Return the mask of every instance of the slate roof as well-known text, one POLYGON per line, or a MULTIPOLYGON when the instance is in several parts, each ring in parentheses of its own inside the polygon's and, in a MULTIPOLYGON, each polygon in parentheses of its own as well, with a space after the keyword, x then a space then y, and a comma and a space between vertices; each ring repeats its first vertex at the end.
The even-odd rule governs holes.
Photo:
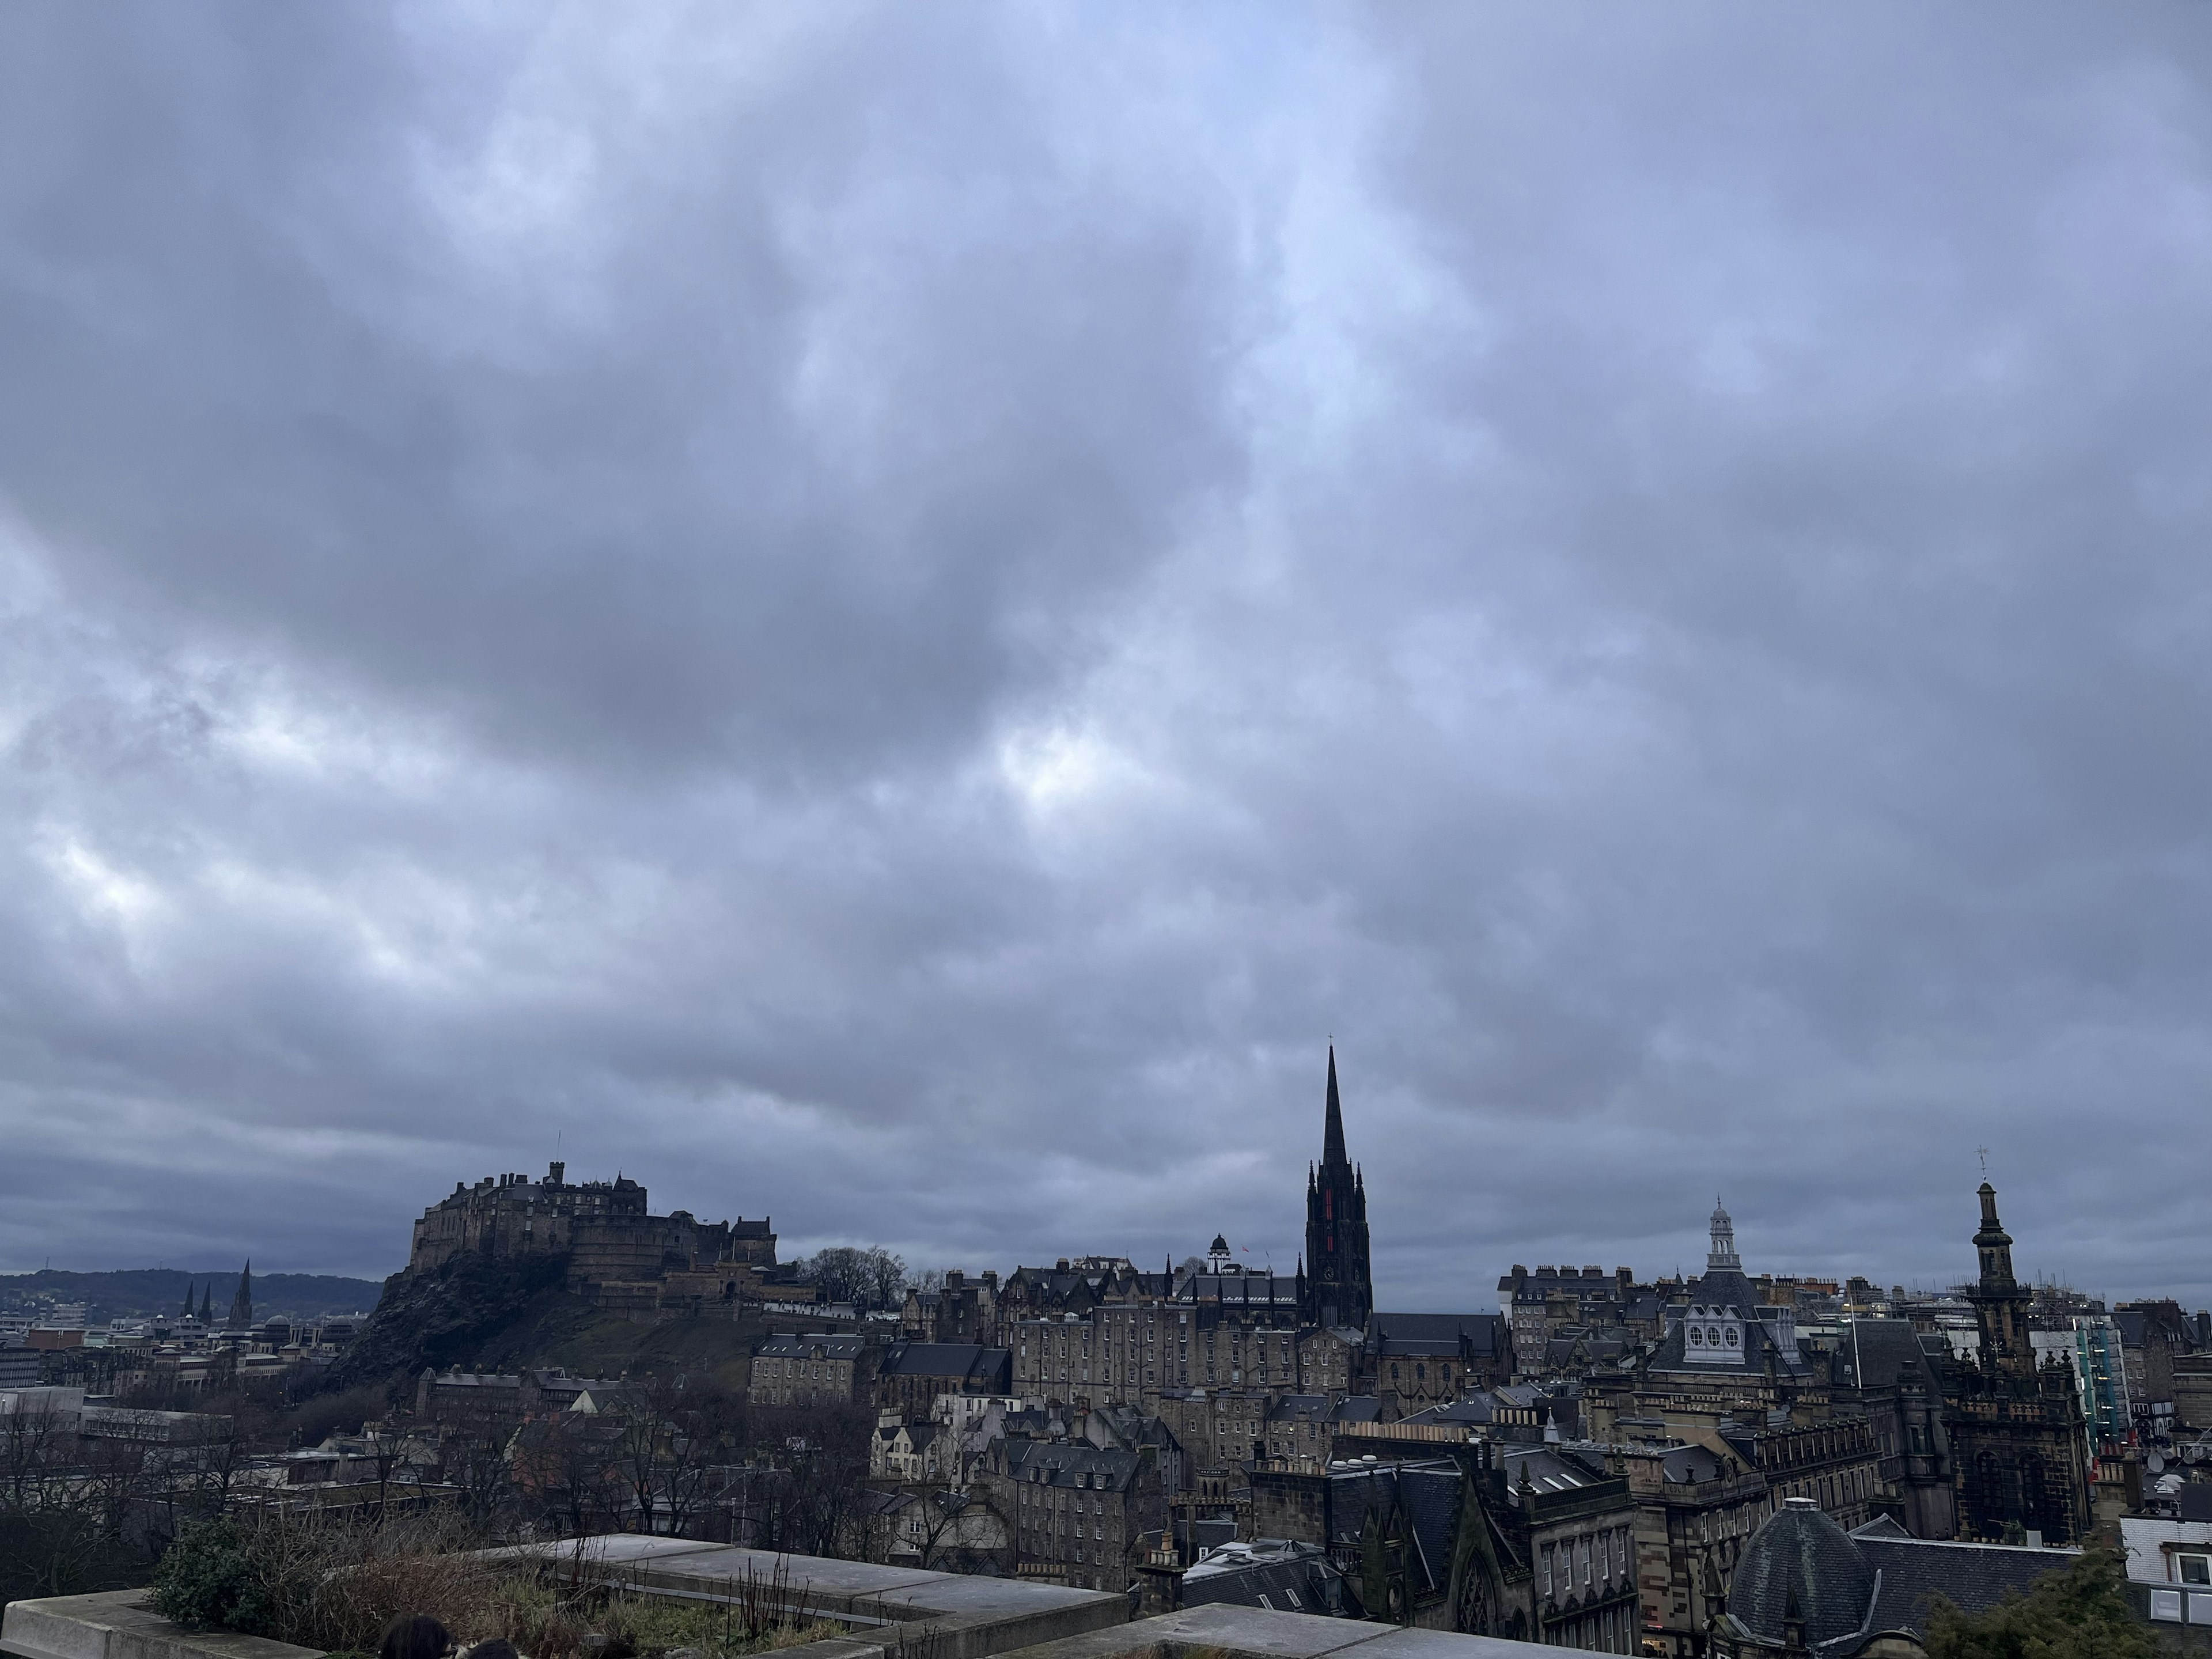
MULTIPOLYGON (((1755 1316, 1756 1302, 1747 1306, 1724 1300, 1718 1305, 1736 1306, 1743 1316, 1742 1328, 1744 1345, 1741 1356, 1720 1363, 1689 1361, 1686 1357, 1686 1345, 1683 1322, 1676 1320, 1651 1355, 1649 1368, 1662 1370, 1683 1370, 1698 1373, 1763 1373, 1769 1354, 1772 1355, 1779 1375, 1804 1375, 1811 1366, 1803 1357, 1780 1347, 1766 1322, 1755 1316)), ((1693 1297, 1692 1305, 1711 1305, 1693 1297)))
POLYGON ((1784 1640, 1784 1623, 1793 1613, 1803 1621, 1805 1643, 1814 1650, 1836 1649, 1867 1632, 1876 1587, 1875 1570, 1866 1559, 1865 1548, 1808 1499, 1790 1498, 1759 1528, 1746 1545, 1733 1573, 1728 1599, 1728 1613, 1762 1642, 1780 1645, 1784 1640))
POLYGON ((900 1342, 888 1348, 881 1370, 883 1375, 938 1377, 954 1377, 1003 1389, 1011 1374, 1011 1352, 971 1344, 900 1342))
POLYGON ((839 1360, 857 1359, 866 1346, 866 1339, 854 1334, 778 1334, 757 1345, 753 1351, 756 1358, 814 1358, 818 1349, 823 1358, 839 1360))
POLYGON ((1310 1614, 1359 1617, 1363 1611, 1342 1573, 1317 1547, 1273 1539, 1243 1543, 1223 1540, 1188 1569, 1182 1582, 1181 1601, 1186 1607, 1224 1603, 1310 1614))
POLYGON ((1286 1394, 1280 1396, 1268 1413, 1267 1420, 1271 1423, 1294 1423, 1303 1417, 1324 1421, 1330 1416, 1331 1404, 1327 1395, 1286 1394))
POLYGON ((2071 1551, 1919 1540, 1885 1516, 1847 1534, 1808 1500, 1791 1498, 1751 1538, 1734 1572, 1727 1607, 1729 1619, 1764 1642, 1781 1645, 1792 1598, 1805 1625, 1808 1644, 1817 1653, 1847 1659, 1880 1635, 1900 1632, 1923 1637, 1932 1598, 1942 1595, 1970 1614, 1984 1610, 2080 1559, 2071 1551))
POLYGON ((2024 1591, 2045 1573, 2067 1569, 2079 1556, 2064 1550, 1919 1540, 1875 1531, 1869 1526, 1850 1534, 1869 1565, 1880 1573, 1880 1593, 1871 1622, 1873 1631, 1911 1630, 1916 1635, 1925 1633, 1927 1599, 1939 1593, 1971 1614, 1996 1605, 2009 1594, 2024 1591))
POLYGON ((1289 1310, 1298 1305, 1295 1279, 1264 1271, 1223 1273, 1192 1273, 1180 1281, 1176 1297, 1180 1302, 1218 1302, 1235 1306, 1254 1306, 1289 1310))
POLYGON ((1345 1544, 1357 1541, 1369 1510, 1401 1503, 1408 1515, 1415 1546, 1412 1564, 1416 1588, 1424 1592, 1442 1591, 1449 1577, 1451 1538, 1460 1501, 1461 1474, 1456 1464, 1446 1462, 1381 1465, 1331 1471, 1332 1543, 1345 1544))
POLYGON ((1528 1488, 1540 1496, 1587 1487, 1608 1480, 1618 1480, 1575 1453, 1554 1447, 1523 1449, 1500 1445, 1499 1465, 1505 1471, 1508 1497, 1517 1507, 1525 1474, 1528 1488))
POLYGON ((1861 1318, 1845 1326, 1833 1359, 1836 1382, 1862 1388, 1893 1387, 1910 1373, 1930 1371, 1927 1357, 1909 1320, 1861 1318))
POLYGON ((1717 1453, 1703 1445, 1691 1444, 1671 1449, 1661 1459, 1663 1479, 1670 1484, 1691 1484, 1719 1479, 1730 1473, 1717 1453))
POLYGON ((1410 1424, 1431 1424, 1477 1425, 1491 1423, 1495 1418, 1494 1401, 1488 1393, 1476 1392, 1467 1395, 1457 1401, 1430 1407, 1406 1417, 1402 1420, 1410 1424))
POLYGON ((1011 1478, 1027 1483, 1068 1487, 1093 1486, 1092 1476, 1106 1476, 1106 1490, 1124 1491, 1138 1472, 1140 1461, 1136 1452, 1095 1447, 1087 1443, 1010 1440, 1005 1443, 1005 1462, 1011 1478))
POLYGON ((1376 1312, 1370 1316, 1366 1335, 1382 1353, 1459 1352, 1462 1347, 1475 1354, 1496 1356, 1510 1346, 1504 1316, 1496 1313, 1441 1314, 1376 1312), (1404 1343, 1446 1344, 1444 1348, 1418 1348, 1391 1346, 1404 1343))

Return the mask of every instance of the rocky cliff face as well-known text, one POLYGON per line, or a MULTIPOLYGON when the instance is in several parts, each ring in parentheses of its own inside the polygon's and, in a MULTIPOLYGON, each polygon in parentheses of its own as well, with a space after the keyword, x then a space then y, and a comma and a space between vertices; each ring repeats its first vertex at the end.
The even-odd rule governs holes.
POLYGON ((560 1291, 568 1267, 567 1256, 487 1257, 471 1253, 423 1272, 404 1270, 387 1279, 376 1309, 360 1334, 332 1367, 331 1382, 338 1387, 369 1382, 398 1383, 418 1375, 423 1368, 471 1364, 479 1347, 516 1321, 534 1300, 560 1291))

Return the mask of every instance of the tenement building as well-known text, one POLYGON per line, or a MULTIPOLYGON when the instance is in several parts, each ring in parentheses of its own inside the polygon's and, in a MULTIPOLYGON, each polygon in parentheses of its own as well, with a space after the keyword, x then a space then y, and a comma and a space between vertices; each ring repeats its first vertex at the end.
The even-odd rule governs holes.
POLYGON ((1967 1294, 1976 1316, 1979 1345, 1974 1357, 1949 1367, 1944 1419, 1956 1475, 1960 1536, 1981 1541, 2067 1545, 2080 1542, 2090 1526, 2092 1494, 2084 1419, 2072 1367, 2058 1357, 2039 1364, 2028 1326, 2032 1293, 2014 1277, 2010 1239, 1999 1221, 1994 1188, 1985 1180, 1979 1188, 1981 1224, 1974 1237, 1979 1277, 1967 1294))
POLYGON ((1156 1454, 1149 1448, 1102 1447, 1083 1441, 1034 1439, 1010 1435, 992 1442, 978 1479, 987 1499, 1008 1524, 1022 1576, 1048 1577, 1076 1588, 1114 1591, 1128 1589, 1139 1534, 1167 1527, 1168 1510, 1156 1454))
POLYGON ((415 1224, 408 1271, 424 1273, 471 1253, 489 1258, 565 1257, 565 1288, 631 1317, 650 1320, 703 1312, 744 1299, 762 1300, 763 1273, 775 1265, 775 1236, 768 1219, 704 1224, 681 1209, 662 1218, 650 1214, 645 1188, 627 1178, 568 1184, 563 1163, 556 1161, 541 1181, 514 1174, 485 1177, 473 1187, 459 1182, 452 1194, 428 1208, 415 1224))

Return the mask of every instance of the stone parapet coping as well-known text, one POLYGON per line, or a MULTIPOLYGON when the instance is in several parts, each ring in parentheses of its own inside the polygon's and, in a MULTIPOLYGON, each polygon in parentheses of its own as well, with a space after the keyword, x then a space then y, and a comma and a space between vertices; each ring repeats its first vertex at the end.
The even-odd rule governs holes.
MULTIPOLYGON (((718 1595, 750 1577, 757 1583, 781 1578, 813 1613, 862 1626, 852 1634, 780 1650, 772 1659, 1542 1659, 1537 1644, 1216 1603, 1133 1622, 1127 1596, 1016 1580, 939 1573, 752 1550, 687 1540, 623 1535, 492 1552, 495 1555, 565 1564, 600 1582, 639 1591, 718 1595)), ((321 1659, 319 1650, 224 1632, 187 1633, 151 1610, 143 1589, 10 1604, 0 1629, 0 1650, 21 1659, 321 1659)))
POLYGON ((1121 1626, 1132 1607, 1127 1594, 1083 1590, 1028 1581, 944 1573, 678 1540, 619 1535, 511 1548, 495 1553, 573 1568, 603 1583, 647 1591, 726 1595, 738 1583, 783 1582, 792 1598, 816 1613, 870 1626, 850 1637, 780 1650, 777 1659, 854 1659, 882 1652, 938 1659, 977 1659, 1121 1626))
POLYGON ((226 1632, 188 1632, 150 1608, 149 1591, 142 1589, 35 1601, 18 1601, 9 1605, 0 1626, 0 1650, 21 1659, 321 1659, 321 1650, 226 1632))
POLYGON ((1558 1651, 1534 1644, 1214 1602, 1013 1652, 1002 1659, 1179 1659, 1199 1651, 1231 1659, 1324 1659, 1324 1656, 1343 1656, 1343 1659, 1535 1659, 1558 1651))

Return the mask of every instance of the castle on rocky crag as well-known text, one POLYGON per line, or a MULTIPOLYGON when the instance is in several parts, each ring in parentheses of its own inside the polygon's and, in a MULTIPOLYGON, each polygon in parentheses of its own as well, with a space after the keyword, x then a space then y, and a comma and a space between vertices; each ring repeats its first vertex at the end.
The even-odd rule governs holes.
POLYGON ((552 1162, 542 1181, 512 1173, 457 1185, 453 1194, 425 1211, 414 1224, 409 1272, 423 1274, 469 1255, 496 1259, 566 1257, 565 1289, 641 1322, 699 1313, 765 1299, 765 1285, 776 1266, 775 1237, 769 1218, 703 1224, 682 1209, 664 1217, 649 1214, 646 1188, 627 1178, 568 1184, 563 1162, 552 1162))

